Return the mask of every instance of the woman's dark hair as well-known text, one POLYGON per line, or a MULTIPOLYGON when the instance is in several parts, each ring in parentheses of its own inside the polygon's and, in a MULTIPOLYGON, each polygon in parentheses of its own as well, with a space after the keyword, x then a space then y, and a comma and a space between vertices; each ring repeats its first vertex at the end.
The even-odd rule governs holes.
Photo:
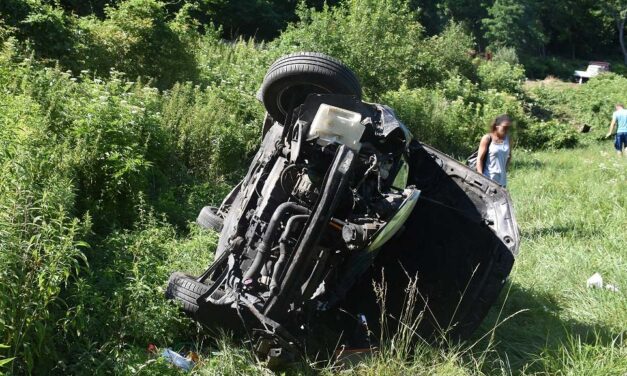
POLYGON ((510 116, 506 114, 502 114, 495 118, 490 127, 490 128, 493 133, 496 129, 496 127, 502 124, 507 122, 511 123, 512 121, 511 117, 510 116))

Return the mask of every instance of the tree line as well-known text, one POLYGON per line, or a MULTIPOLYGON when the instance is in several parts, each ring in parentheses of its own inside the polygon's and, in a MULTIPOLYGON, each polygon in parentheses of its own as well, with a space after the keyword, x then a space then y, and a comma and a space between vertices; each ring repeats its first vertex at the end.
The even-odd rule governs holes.
MULTIPOLYGON (((546 58, 550 55, 573 59, 592 59, 621 57, 627 65, 627 47, 623 37, 627 16, 627 0, 557 0, 549 2, 537 0, 409 0, 409 5, 418 21, 424 26, 427 34, 435 35, 443 31, 450 21, 462 23, 474 37, 480 52, 505 46, 513 48, 523 56, 546 58)), ((223 38, 232 39, 242 36, 266 41, 275 38, 290 23, 298 20, 299 9, 312 7, 318 10, 325 6, 336 6, 339 0, 186 0, 166 3, 167 12, 172 16, 183 7, 188 7, 191 15, 201 27, 213 24, 221 26, 223 38)), ((56 21, 70 14, 85 17, 105 18, 108 8, 120 6, 121 0, 4 0, 0 5, 0 16, 6 25, 23 29, 35 28, 43 23, 56 21)), ((52 39, 61 35, 50 35, 52 39)))

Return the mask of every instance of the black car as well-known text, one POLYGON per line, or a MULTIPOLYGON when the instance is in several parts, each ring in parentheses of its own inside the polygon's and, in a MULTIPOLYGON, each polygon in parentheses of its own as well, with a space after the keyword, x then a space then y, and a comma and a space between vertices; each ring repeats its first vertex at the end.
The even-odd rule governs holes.
POLYGON ((203 324, 242 333, 262 358, 283 359, 306 354, 330 354, 338 344, 357 347, 369 346, 378 337, 381 308, 392 321, 403 311, 408 280, 416 276, 421 299, 412 309, 425 314, 418 333, 426 338, 445 332, 449 336, 465 338, 476 329, 499 294, 509 274, 519 247, 519 233, 508 192, 496 183, 442 153, 416 140, 388 106, 361 101, 361 86, 353 73, 338 60, 319 53, 299 53, 281 57, 270 67, 258 95, 267 110, 260 147, 246 175, 217 208, 204 207, 197 223, 221 233, 214 261, 200 277, 176 272, 171 277, 166 296, 181 301, 184 311, 203 324), (372 286, 384 278, 388 296, 383 306, 377 302, 372 286))

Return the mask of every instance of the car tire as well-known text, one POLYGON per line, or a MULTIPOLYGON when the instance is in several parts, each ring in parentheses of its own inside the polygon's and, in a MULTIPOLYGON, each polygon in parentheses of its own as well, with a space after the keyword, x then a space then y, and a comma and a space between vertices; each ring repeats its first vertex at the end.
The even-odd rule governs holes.
POLYGON ((197 303, 198 298, 208 291, 210 287, 197 281, 193 278, 181 272, 175 272, 170 276, 166 292, 166 298, 176 300, 182 303, 183 311, 189 314, 196 314, 199 308, 198 301, 197 303))
POLYGON ((290 111, 303 103, 309 94, 338 94, 351 95, 361 99, 361 86, 356 76, 351 70, 338 60, 322 53, 308 52, 300 52, 281 57, 273 63, 266 74, 259 93, 259 97, 272 118, 282 124, 290 111))
POLYGON ((196 220, 197 224, 206 229, 211 229, 217 232, 221 232, 223 225, 223 218, 217 214, 218 209, 210 206, 205 206, 200 212, 196 220))

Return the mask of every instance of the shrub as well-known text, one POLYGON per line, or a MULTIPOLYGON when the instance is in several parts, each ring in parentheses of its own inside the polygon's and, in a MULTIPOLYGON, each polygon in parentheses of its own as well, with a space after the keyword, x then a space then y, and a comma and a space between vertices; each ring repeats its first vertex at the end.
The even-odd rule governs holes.
POLYGON ((525 130, 524 135, 521 139, 520 145, 523 147, 532 149, 549 148, 557 149, 562 148, 572 148, 578 144, 578 140, 577 133, 573 127, 567 124, 554 120, 546 122, 542 121, 542 122, 533 123, 529 128, 525 130))
POLYGON ((592 134, 598 136, 604 135, 607 131, 615 103, 627 103, 627 97, 624 88, 627 83, 627 78, 613 73, 607 73, 591 79, 585 84, 574 87, 552 84, 540 85, 530 90, 530 95, 538 106, 548 109, 563 122, 575 127, 587 124, 592 127, 592 134))
POLYGON ((246 156, 251 155, 260 137, 260 126, 264 113, 256 99, 251 95, 247 95, 236 89, 216 86, 204 89, 189 84, 178 84, 164 96, 163 109, 163 123, 166 131, 170 132, 176 143, 177 155, 183 162, 193 176, 208 179, 214 179, 220 176, 239 176, 245 165, 246 156))
POLYGON ((436 90, 403 88, 397 91, 388 92, 383 96, 382 100, 393 108, 401 120, 406 123, 419 140, 430 144, 450 154, 463 158, 469 154, 477 147, 480 137, 488 131, 488 126, 493 119, 500 114, 507 113, 516 121, 516 128, 525 129, 529 120, 518 101, 512 96, 492 90, 488 91, 480 91, 478 86, 465 79, 459 78, 451 78, 440 85, 436 90))
POLYGON ((272 46, 284 51, 310 50, 327 53, 340 59, 350 67, 355 70, 367 95, 374 100, 386 91, 395 90, 404 85, 409 88, 432 86, 458 73, 472 80, 477 77, 470 55, 474 43, 472 37, 458 24, 450 23, 441 34, 424 39, 423 30, 405 0, 386 0, 382 2, 372 0, 344 1, 334 8, 325 7, 320 11, 301 8, 298 13, 300 19, 299 23, 291 25, 272 46), (327 31, 334 30, 333 34, 327 31))
POLYGON ((71 287, 66 298, 72 307, 64 321, 65 329, 59 344, 66 354, 74 354, 73 359, 67 359, 63 365, 65 372, 75 373, 85 369, 106 368, 116 374, 129 373, 128 362, 142 363, 147 360, 145 349, 149 342, 161 348, 180 345, 195 335, 195 324, 181 315, 176 305, 164 299, 165 287, 170 273, 180 270, 197 276, 211 261, 217 242, 217 233, 193 228, 190 236, 178 237, 174 228, 141 204, 137 209, 139 218, 133 229, 114 232, 104 241, 88 253, 91 268, 82 275, 80 280, 71 287), (143 349, 140 354, 134 354, 133 348, 143 349))
POLYGON ((54 60, 59 59, 67 67, 76 68, 75 61, 77 57, 74 53, 73 47, 78 37, 75 33, 76 19, 59 8, 40 0, 3 0, 0 4, 0 15, 2 15, 2 23, 12 28, 15 36, 32 47, 37 57, 54 60))
POLYGON ((233 90, 238 90, 243 94, 252 98, 261 85, 262 81, 267 69, 272 62, 281 55, 281 51, 277 49, 269 49, 263 44, 258 44, 251 40, 239 39, 233 43, 222 41, 218 38, 219 30, 212 29, 201 40, 197 53, 197 59, 199 63, 200 77, 202 82, 210 86, 224 87, 233 90))
MULTIPOLYGON (((128 0, 123 2, 116 8, 108 7, 106 11, 107 17, 103 22, 93 17, 81 19, 81 32, 85 33, 84 42, 77 47, 84 58, 84 67, 104 76, 108 75, 111 68, 123 72, 132 79, 139 77, 154 78, 156 86, 163 89, 171 87, 177 81, 196 80, 198 75, 193 44, 195 39, 188 37, 187 33, 194 33, 193 29, 185 27, 179 22, 190 21, 187 17, 179 17, 172 21, 168 20, 164 3, 156 0, 128 0)), ((183 8, 180 12, 187 12, 189 8, 183 8)))
POLYGON ((493 61, 482 61, 478 66, 477 73, 479 77, 481 87, 484 89, 495 89, 506 93, 519 94, 522 92, 522 88, 525 78, 523 66, 517 65, 512 65, 505 61, 495 60, 493 61))
POLYGON ((415 80, 408 80, 409 83, 415 86, 433 86, 452 77, 459 75, 474 82, 478 79, 475 65, 473 63, 471 55, 475 46, 475 42, 471 34, 463 28, 461 24, 449 23, 441 33, 433 36, 425 40, 423 48, 420 54, 415 58, 421 61, 422 66, 415 80))
POLYGON ((549 76, 559 77, 560 78, 567 81, 572 81, 574 70, 579 69, 585 69, 587 62, 583 60, 571 60, 562 58, 550 57, 542 57, 522 55, 521 60, 525 68, 526 76, 531 79, 544 79, 549 76))
POLYGON ((290 25, 277 41, 276 46, 282 51, 291 51, 306 50, 322 52, 338 58, 355 70, 367 94, 371 96, 399 87, 403 81, 419 82, 427 78, 421 74, 422 62, 419 57, 422 38, 422 27, 415 19, 404 0, 359 0, 344 2, 333 8, 326 6, 320 11, 300 7, 298 13, 300 20, 298 24, 290 25))
POLYGON ((82 250, 86 244, 81 241, 87 234, 91 225, 88 216, 81 220, 73 218, 74 188, 70 177, 61 167, 67 159, 64 148, 51 144, 43 119, 41 107, 29 98, 2 93, 0 97, 0 106, 7 109, 0 113, 0 211, 0 308, 0 342, 10 346, 11 355, 19 358, 10 365, 21 372, 49 369, 55 364, 55 339, 59 320, 63 317, 64 303, 60 296, 63 288, 76 276, 84 261, 82 250))
POLYGON ((520 63, 518 55, 515 48, 509 47, 502 47, 496 49, 493 54, 493 61, 504 62, 508 63, 512 66, 516 66, 520 63))

